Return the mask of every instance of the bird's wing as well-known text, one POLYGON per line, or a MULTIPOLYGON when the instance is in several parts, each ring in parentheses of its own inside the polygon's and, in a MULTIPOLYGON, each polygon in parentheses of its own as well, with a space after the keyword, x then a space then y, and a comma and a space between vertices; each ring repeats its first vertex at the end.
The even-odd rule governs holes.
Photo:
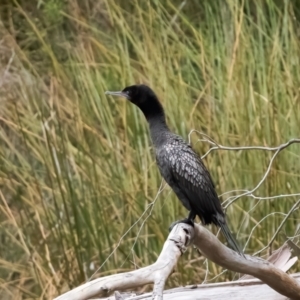
POLYGON ((218 212, 222 215, 224 214, 211 177, 201 159, 193 150, 190 145, 180 140, 172 143, 173 144, 166 145, 166 158, 169 164, 173 178, 177 185, 183 192, 190 202, 191 207, 204 222, 205 223, 211 223, 212 220, 206 219, 206 215, 210 218, 212 214, 216 214, 218 212))

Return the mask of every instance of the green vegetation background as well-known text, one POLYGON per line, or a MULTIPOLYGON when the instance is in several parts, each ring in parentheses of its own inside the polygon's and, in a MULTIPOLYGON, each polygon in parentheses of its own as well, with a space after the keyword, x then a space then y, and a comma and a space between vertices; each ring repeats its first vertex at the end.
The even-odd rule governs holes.
MULTIPOLYGON (((35 1, 7 0, 0 3, 0 289, 1 299, 49 299, 85 281, 100 267, 97 277, 145 266, 155 261, 168 234, 168 227, 174 221, 187 215, 185 210, 167 186, 158 194, 162 182, 153 158, 146 121, 137 108, 124 101, 118 101, 104 95, 105 89, 118 90, 134 83, 145 83, 153 87, 165 107, 169 126, 187 139, 192 128, 205 133, 222 145, 239 147, 246 145, 277 146, 299 135, 300 85, 299 61, 300 57, 300 7, 298 1, 239 1, 231 0, 201 1, 43 0, 35 1)), ((242 197, 227 208, 230 227, 247 253, 253 254, 266 246, 299 197, 300 165, 299 145, 293 144, 276 157, 268 176, 253 197, 242 197), (298 193, 298 196, 262 200, 258 197, 298 193)), ((219 195, 229 191, 253 189, 263 177, 273 153, 266 151, 218 151, 209 154, 204 160, 215 180, 219 195)), ((231 280, 234 275, 205 260, 195 249, 189 249, 168 282, 169 287, 195 283, 231 280)), ((283 223, 281 231, 290 237, 299 235, 299 208, 283 223)), ((196 150, 203 155, 211 146, 194 132, 190 137, 196 150)), ((279 233, 272 244, 273 249, 279 247, 286 239, 279 233)), ((222 200, 240 193, 236 191, 222 196, 222 200)))

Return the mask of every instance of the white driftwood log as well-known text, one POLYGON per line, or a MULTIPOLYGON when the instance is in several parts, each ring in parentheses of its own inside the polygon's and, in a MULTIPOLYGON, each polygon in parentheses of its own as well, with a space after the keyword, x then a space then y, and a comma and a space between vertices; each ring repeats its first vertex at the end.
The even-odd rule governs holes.
POLYGON ((270 286, 272 288, 279 293, 292 299, 300 300, 300 284, 293 278, 265 260, 255 257, 247 255, 247 259, 244 259, 235 252, 225 246, 213 235, 205 228, 203 226, 197 225, 195 228, 195 237, 193 241, 194 245, 198 248, 205 257, 219 265, 232 271, 249 274, 259 279, 270 286))
MULTIPOLYGON (((164 291, 164 300, 193 300, 197 299, 206 300, 257 300, 288 300, 285 296, 281 295, 259 280, 257 279, 253 279, 247 280, 207 284, 201 284, 197 286, 191 286, 169 289, 164 291)), ((100 298, 97 300, 152 300, 152 293, 145 293, 140 295, 136 295, 132 293, 123 293, 115 292, 115 294, 107 298, 100 298)), ((300 282, 300 273, 291 275, 300 282)))
MULTIPOLYGON (((126 273, 113 275, 97 279, 82 285, 58 297, 54 300, 77 300, 90 299, 91 297, 107 295, 113 291, 131 289, 150 283, 154 283, 154 287, 152 299, 162 299, 164 286, 167 279, 176 265, 179 258, 189 244, 193 243, 197 247, 206 258, 230 270, 241 273, 248 274, 260 279, 279 293, 294 300, 300 300, 300 285, 296 280, 265 260, 247 255, 245 259, 232 250, 223 245, 214 235, 201 225, 195 224, 194 228, 186 224, 180 223, 175 226, 169 235, 167 240, 159 257, 155 263, 147 267, 126 273)), ((116 294, 114 299, 122 299, 122 295, 116 294)), ((145 299, 141 295, 132 299, 145 299)))

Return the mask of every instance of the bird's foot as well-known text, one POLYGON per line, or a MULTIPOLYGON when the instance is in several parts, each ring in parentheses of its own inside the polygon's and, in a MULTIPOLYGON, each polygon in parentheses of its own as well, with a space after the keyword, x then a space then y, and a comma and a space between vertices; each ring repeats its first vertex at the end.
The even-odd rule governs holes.
POLYGON ((184 223, 192 226, 193 228, 194 226, 194 221, 188 218, 184 218, 186 219, 178 220, 176 221, 171 224, 169 228, 169 232, 171 232, 175 225, 179 224, 180 223, 184 223))

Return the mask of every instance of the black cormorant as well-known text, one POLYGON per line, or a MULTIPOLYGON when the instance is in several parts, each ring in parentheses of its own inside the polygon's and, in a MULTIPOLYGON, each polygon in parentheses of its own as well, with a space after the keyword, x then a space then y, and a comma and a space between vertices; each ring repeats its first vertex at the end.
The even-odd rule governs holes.
POLYGON ((184 206, 189 212, 188 218, 178 222, 185 222, 194 225, 194 220, 197 214, 204 225, 212 223, 220 227, 225 237, 232 248, 240 254, 244 256, 231 233, 226 223, 225 216, 212 179, 201 159, 193 150, 189 144, 184 141, 181 137, 171 132, 166 123, 164 109, 152 89, 145 85, 132 85, 120 91, 116 92, 107 91, 106 94, 124 97, 139 107, 145 116, 149 124, 151 136, 155 150, 157 164, 161 174, 166 181, 175 193, 184 206))

